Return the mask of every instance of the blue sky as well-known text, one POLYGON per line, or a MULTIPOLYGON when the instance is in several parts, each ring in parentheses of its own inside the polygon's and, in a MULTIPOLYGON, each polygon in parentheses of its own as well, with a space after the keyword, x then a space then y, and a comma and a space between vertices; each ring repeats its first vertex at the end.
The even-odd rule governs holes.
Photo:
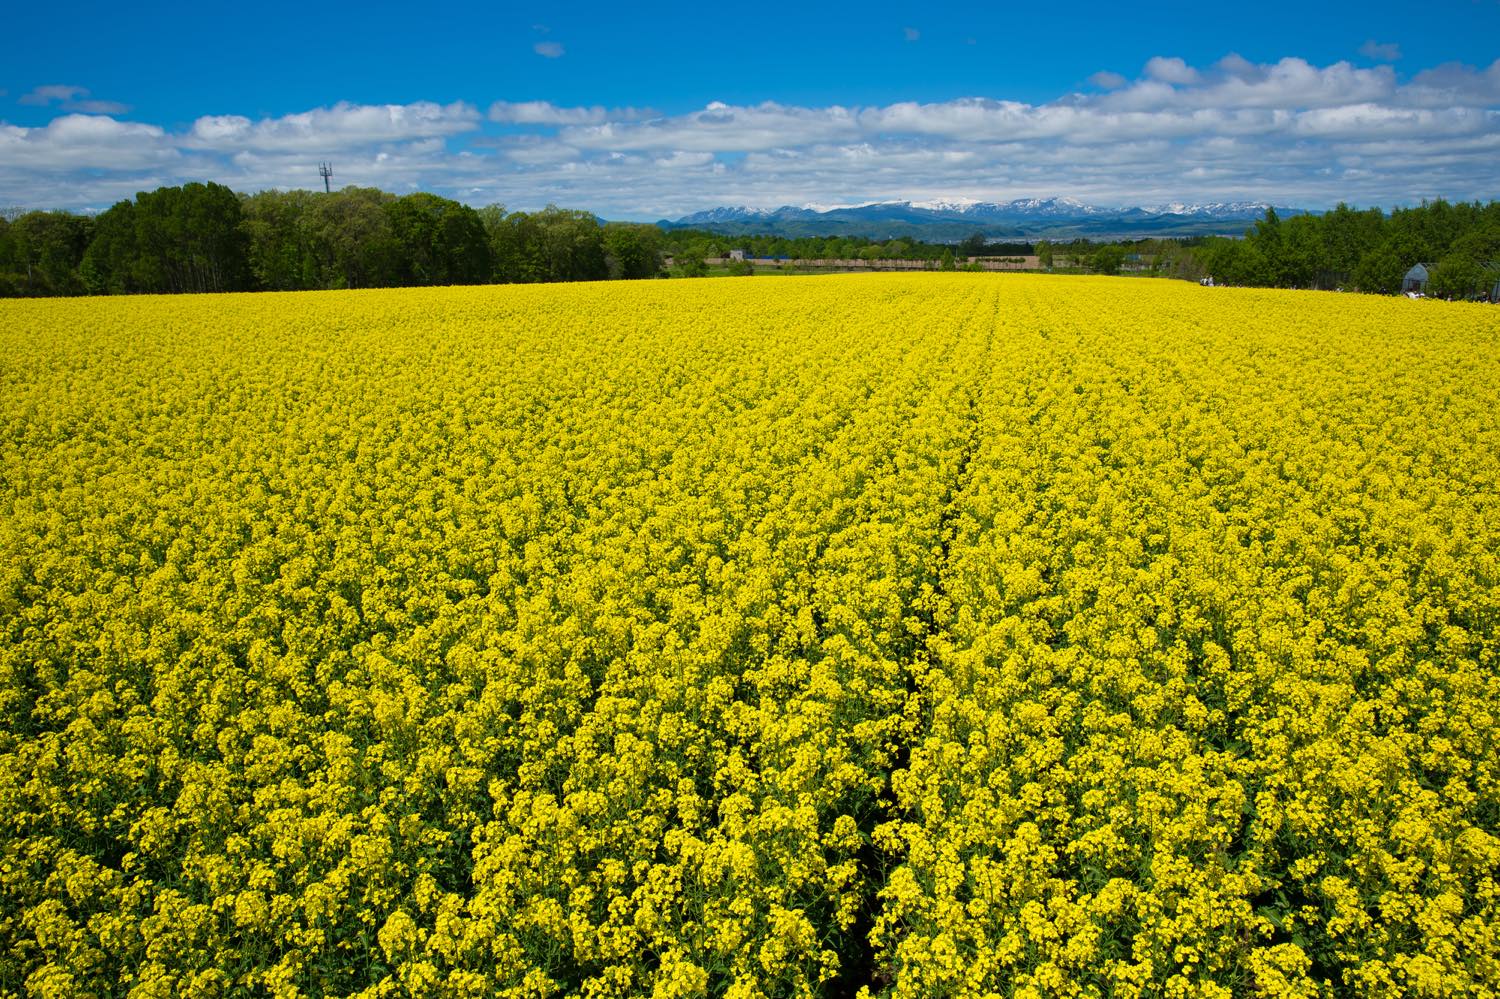
POLYGON ((1273 2, 1241 7, 1227 24, 1202 3, 1106 4, 741 4, 403 5, 263 4, 253 8, 75 4, 63 9, 30 4, 8 15, 12 44, 0 73, 0 204, 93 208, 159 184, 213 178, 242 190, 317 185, 317 161, 333 160, 336 182, 432 190, 469 201, 532 208, 552 201, 617 217, 653 218, 731 202, 758 205, 1070 195, 1104 205, 1255 198, 1317 208, 1339 200, 1390 205, 1432 197, 1500 197, 1500 0, 1454 0, 1429 4, 1273 2))

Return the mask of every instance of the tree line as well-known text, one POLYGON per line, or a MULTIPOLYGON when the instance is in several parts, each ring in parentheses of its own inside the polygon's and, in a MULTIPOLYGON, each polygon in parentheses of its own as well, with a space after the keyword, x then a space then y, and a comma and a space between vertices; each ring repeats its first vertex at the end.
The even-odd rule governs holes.
POLYGON ((1399 293, 1405 273, 1417 262, 1433 265, 1427 294, 1450 298, 1482 297, 1500 281, 1500 201, 1459 203, 1437 200, 1386 214, 1379 209, 1356 210, 1344 204, 1320 216, 1300 215, 1282 219, 1272 209, 1240 239, 1212 238, 1191 250, 1189 265, 1220 284, 1392 293, 1399 293))
POLYGON ((602 222, 588 212, 549 207, 537 212, 508 212, 498 204, 479 209, 425 192, 397 196, 377 189, 350 187, 330 194, 301 191, 268 191, 245 196, 215 183, 192 183, 139 194, 95 216, 41 210, 0 218, 0 296, 302 290, 434 285, 648 278, 661 272, 665 241, 656 225, 602 222))
POLYGON ((267 191, 245 196, 216 183, 192 183, 139 194, 97 215, 44 211, 0 214, 0 296, 291 290, 642 278, 663 275, 670 257, 675 275, 707 274, 704 261, 741 248, 749 257, 800 260, 928 260, 938 269, 953 269, 962 258, 1037 255, 1041 269, 1111 274, 1126 272, 1241 285, 1396 293, 1407 270, 1417 262, 1433 264, 1428 293, 1452 298, 1482 296, 1500 280, 1500 204, 1432 202, 1391 212, 1340 205, 1329 213, 1281 218, 1272 209, 1242 237, 1153 238, 1119 242, 989 242, 978 233, 956 245, 901 239, 884 241, 853 237, 730 236, 644 224, 603 222, 589 212, 551 207, 535 212, 509 212, 497 204, 478 209, 424 191, 400 196, 376 189, 349 187, 337 192, 267 191))
POLYGON ((1393 294, 1401 291, 1403 279, 1414 263, 1428 264, 1430 276, 1426 294, 1447 298, 1480 298, 1491 294, 1500 278, 1500 201, 1459 203, 1437 200, 1387 213, 1377 208, 1359 210, 1342 203, 1329 213, 1281 218, 1272 208, 1240 237, 1156 237, 1110 243, 1080 239, 1065 243, 1037 242, 1036 251, 1042 269, 1111 274, 1123 272, 1195 280, 1211 279, 1217 284, 1393 294))
MULTIPOLYGON (((497 204, 478 209, 426 192, 398 196, 375 188, 350 187, 331 193, 296 190, 238 194, 216 183, 192 183, 139 194, 97 215, 39 210, 0 220, 0 296, 302 290, 460 284, 574 281, 664 276, 664 262, 674 260, 673 273, 690 277, 708 272, 704 261, 742 248, 750 257, 800 259, 921 259, 951 267, 955 247, 906 239, 883 241, 857 237, 728 236, 697 230, 665 230, 650 224, 603 222, 588 212, 550 206, 538 212, 509 212, 497 204)), ((989 243, 978 233, 956 248, 964 255, 1031 254, 1031 243, 989 243)))

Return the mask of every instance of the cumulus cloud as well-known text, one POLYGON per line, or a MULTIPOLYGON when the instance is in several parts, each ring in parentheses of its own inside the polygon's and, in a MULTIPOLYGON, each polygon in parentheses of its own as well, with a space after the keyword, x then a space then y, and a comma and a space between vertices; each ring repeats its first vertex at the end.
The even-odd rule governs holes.
POLYGON ((602 106, 580 107, 559 106, 545 101, 514 102, 496 101, 489 108, 487 116, 490 121, 507 124, 555 126, 600 124, 610 121, 632 121, 654 115, 648 110, 633 108, 606 108, 602 106))
POLYGON ((1197 82, 1199 75, 1195 69, 1187 65, 1183 59, 1175 57, 1159 57, 1154 57, 1146 63, 1145 72, 1147 77, 1169 84, 1191 84, 1197 82))
POLYGON ((388 143, 454 135, 477 128, 480 118, 478 110, 464 102, 441 105, 429 101, 402 105, 360 105, 341 102, 331 107, 274 118, 255 120, 236 115, 209 115, 195 120, 185 143, 196 148, 220 151, 251 149, 330 153, 377 143, 388 143))
POLYGON ((1263 77, 1263 68, 1255 64, 1236 53, 1230 53, 1222 58, 1215 64, 1214 69, 1225 76, 1243 79, 1257 79, 1263 77))
POLYGON ((549 41, 544 41, 533 44, 533 50, 536 54, 546 58, 553 59, 562 57, 565 53, 565 49, 563 45, 557 42, 549 41))
MULTIPOLYGON (((1092 89, 1036 104, 998 95, 861 107, 719 102, 665 115, 641 109, 499 100, 482 112, 471 104, 338 105, 282 116, 204 115, 179 132, 99 115, 63 113, 40 129, 0 124, 0 202, 84 206, 163 183, 210 177, 242 190, 316 185, 316 162, 332 158, 338 181, 396 190, 430 189, 479 204, 495 200, 520 209, 557 201, 617 217, 658 218, 718 204, 855 203, 889 199, 971 198, 985 200, 1061 193, 1103 204, 1258 198, 1318 208, 1340 200, 1391 205, 1433 196, 1488 197, 1500 190, 1500 61, 1485 68, 1443 64, 1402 80, 1390 66, 1316 65, 1295 57, 1262 64, 1231 55, 1201 67, 1167 55, 1148 61, 1134 81, 1105 71, 1091 78, 1092 89)), ((77 87, 43 96, 55 107, 87 98, 77 87)))
POLYGON ((1407 100, 1429 106, 1443 107, 1462 105, 1472 106, 1500 104, 1500 58, 1482 72, 1461 63, 1447 63, 1418 73, 1404 92, 1407 100))
POLYGON ((147 124, 120 122, 108 117, 69 113, 54 119, 45 126, 32 129, 0 124, 0 161, 7 171, 21 169, 56 171, 83 169, 98 170, 118 170, 162 165, 180 155, 162 128, 147 124))
POLYGON ((638 123, 611 121, 596 125, 561 129, 560 138, 577 148, 628 151, 688 150, 732 153, 802 145, 859 135, 861 130, 855 113, 842 107, 804 108, 768 102, 753 106, 731 106, 721 102, 711 102, 704 109, 681 115, 649 119, 638 123))
POLYGON ((1153 60, 1155 76, 1149 63, 1147 78, 1102 98, 1101 104, 1116 109, 1151 110, 1270 108, 1290 110, 1397 99, 1397 79, 1390 67, 1357 68, 1345 61, 1319 68, 1300 58, 1285 58, 1273 64, 1253 64, 1232 55, 1204 74, 1190 67, 1179 71, 1180 60, 1153 60), (1186 79, 1191 73, 1194 85, 1172 85, 1177 80, 1186 79))

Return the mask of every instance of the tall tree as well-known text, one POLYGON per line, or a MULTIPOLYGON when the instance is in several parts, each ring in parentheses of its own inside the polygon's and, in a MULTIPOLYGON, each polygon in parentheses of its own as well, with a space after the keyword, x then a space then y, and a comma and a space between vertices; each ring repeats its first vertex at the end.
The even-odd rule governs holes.
POLYGON ((1124 248, 1116 244, 1107 244, 1097 248, 1090 258, 1091 268, 1097 273, 1108 275, 1117 275, 1124 260, 1125 254, 1124 248))
POLYGON ((1378 208, 1359 212, 1341 202, 1335 209, 1318 220, 1322 231, 1325 267, 1344 281, 1350 280, 1358 267, 1361 258, 1380 243, 1384 226, 1384 215, 1378 208))
POLYGON ((595 216, 588 212, 563 209, 550 205, 531 216, 539 227, 547 270, 546 280, 561 281, 603 280, 608 276, 602 230, 595 216))
POLYGON ((18 295, 22 293, 19 277, 16 271, 17 254, 12 229, 12 220, 0 212, 0 297, 8 297, 18 295))
POLYGON ((631 223, 610 223, 605 226, 602 234, 609 277, 635 279, 655 277, 661 272, 662 249, 663 245, 662 232, 657 226, 631 223))
POLYGON ((136 272, 139 253, 136 232, 137 223, 134 203, 125 199, 98 216, 95 221, 93 237, 84 254, 80 267, 80 275, 89 294, 122 294, 141 290, 136 272))
POLYGON ((316 286, 330 288, 388 287, 398 285, 401 271, 400 249, 384 206, 395 198, 391 195, 374 188, 347 187, 341 191, 312 198, 303 217, 304 232, 318 278, 316 286))
POLYGON ((281 191, 258 192, 242 199, 243 227, 247 235, 249 265, 256 287, 268 290, 297 290, 321 287, 319 269, 309 244, 306 217, 314 198, 327 196, 303 190, 281 191))
POLYGON ((536 282, 549 280, 547 258, 540 225, 530 214, 523 212, 505 213, 502 206, 492 205, 480 212, 491 253, 494 280, 501 282, 536 282))
POLYGON ((133 272, 141 290, 167 292, 218 292, 244 290, 250 286, 248 238, 242 226, 243 216, 239 199, 229 188, 213 183, 191 183, 178 187, 165 187, 137 194, 133 216, 135 221, 136 263, 133 272))
POLYGON ((400 258, 399 283, 415 285, 444 285, 481 283, 489 280, 492 270, 489 245, 483 223, 475 210, 456 201, 425 192, 416 192, 387 203, 385 208, 400 258))
POLYGON ((13 263, 22 295, 66 295, 79 294, 85 291, 79 268, 91 237, 93 224, 91 219, 63 212, 36 211, 21 215, 9 226, 13 263))

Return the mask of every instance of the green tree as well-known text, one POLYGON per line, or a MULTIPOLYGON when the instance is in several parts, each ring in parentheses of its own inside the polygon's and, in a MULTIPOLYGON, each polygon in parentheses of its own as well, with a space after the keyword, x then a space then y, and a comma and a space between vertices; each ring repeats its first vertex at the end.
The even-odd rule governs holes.
POLYGON ((1281 226, 1281 243, 1279 255, 1273 259, 1273 281, 1278 287, 1297 288, 1321 287, 1329 283, 1330 276, 1329 255, 1323 241, 1323 228, 1319 219, 1309 214, 1290 217, 1281 226))
POLYGON ((492 272, 491 252, 483 222, 475 210, 456 201, 425 192, 415 192, 384 204, 399 258, 398 283, 405 285, 453 285, 483 283, 490 279, 492 272))
POLYGON ((321 287, 317 263, 309 245, 306 219, 314 200, 333 196, 301 190, 281 191, 263 191, 242 199, 243 228, 247 234, 249 265, 256 287, 268 290, 295 290, 321 287))
POLYGON ((1362 256, 1352 276, 1354 285, 1358 290, 1366 292, 1392 294, 1398 292, 1405 274, 1417 260, 1408 253, 1403 253, 1392 239, 1387 239, 1374 249, 1362 256))
POLYGON ((1051 243, 1046 240, 1041 240, 1036 245, 1036 252, 1039 266, 1045 270, 1050 270, 1053 265, 1053 248, 1051 243))
POLYGON ((1108 275, 1117 275, 1124 260, 1125 252, 1123 248, 1116 244, 1105 244, 1093 252, 1091 259, 1091 267, 1096 273, 1108 275))
POLYGON ((1440 260, 1432 270, 1426 293, 1432 296, 1453 299, 1466 299, 1487 290, 1496 280, 1495 275, 1483 267, 1478 261, 1464 253, 1454 253, 1440 260))
POLYGON ((532 214, 531 219, 537 227, 537 237, 540 241, 541 256, 545 263, 545 276, 541 279, 549 281, 577 281, 602 280, 608 277, 602 230, 596 217, 585 211, 561 209, 554 205, 549 205, 541 211, 532 214))
POLYGON ((1479 219, 1473 227, 1452 241, 1449 253, 1467 257, 1478 264, 1486 264, 1500 262, 1500 213, 1496 213, 1496 217, 1492 220, 1487 214, 1479 219))
POLYGON ((75 295, 86 291, 80 272, 80 266, 92 234, 92 219, 67 213, 34 211, 22 215, 10 224, 11 254, 22 295, 75 295))
POLYGON ((243 290, 251 286, 247 235, 243 228, 243 213, 239 198, 229 188, 213 183, 191 183, 178 187, 164 187, 137 194, 133 215, 135 222, 135 261, 131 273, 140 290, 162 292, 218 292, 243 290))
POLYGON ((8 297, 22 294, 22 289, 16 265, 17 257, 11 219, 0 213, 0 297, 8 297))
POLYGON ((141 290, 136 273, 139 254, 137 245, 135 207, 133 201, 125 200, 117 203, 96 218, 92 238, 84 254, 79 273, 88 292, 96 295, 129 293, 141 290))
POLYGON ((939 262, 939 269, 945 271, 951 271, 955 270, 955 257, 951 247, 945 247, 939 262))
POLYGON ((351 187, 332 194, 312 198, 303 217, 303 229, 310 257, 311 286, 327 288, 395 287, 401 274, 400 249, 384 206, 394 200, 393 196, 374 188, 351 187))
POLYGON ((633 279, 656 277, 661 271, 663 241, 661 231, 656 225, 625 223, 609 223, 604 227, 603 238, 607 269, 611 277, 633 279))
POLYGON ((1384 214, 1378 209, 1357 211, 1342 202, 1332 211, 1320 218, 1324 255, 1324 265, 1340 284, 1351 281, 1363 257, 1381 243, 1384 226, 1384 214))
POLYGON ((1270 283, 1269 273, 1260 249, 1248 240, 1217 237, 1206 241, 1200 252, 1207 273, 1218 284, 1250 286, 1264 286, 1270 283))
POLYGON ((501 205, 492 205, 481 210, 480 214, 490 247, 494 280, 507 283, 516 282, 527 283, 549 280, 547 262, 540 226, 529 213, 521 212, 506 213, 501 205))

